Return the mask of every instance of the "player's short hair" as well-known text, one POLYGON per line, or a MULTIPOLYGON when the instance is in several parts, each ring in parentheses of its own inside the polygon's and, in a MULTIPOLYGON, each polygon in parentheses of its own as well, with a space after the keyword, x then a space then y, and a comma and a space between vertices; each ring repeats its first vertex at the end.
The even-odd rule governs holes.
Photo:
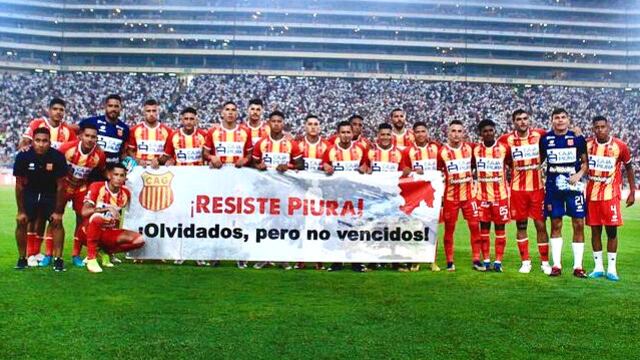
POLYGON ((282 118, 283 119, 285 119, 285 114, 281 111, 277 110, 273 110, 268 116, 269 119, 274 116, 278 116, 282 118))
POLYGON ((197 115, 197 110, 193 107, 185 107, 180 113, 181 116, 187 113, 191 113, 195 115, 197 115))
POLYGON ((39 134, 45 134, 50 137, 51 137, 51 134, 49 129, 45 127, 38 127, 40 128, 36 128, 33 132, 33 137, 34 137, 39 134))
POLYGON ((492 127, 495 129, 496 125, 495 122, 489 119, 484 119, 479 122, 477 126, 477 130, 480 131, 487 126, 492 127))
POLYGON ((455 119, 451 121, 450 121, 448 125, 449 127, 453 125, 457 125, 464 126, 463 122, 460 120, 455 119))
POLYGON ((552 116, 558 115, 564 113, 568 116, 569 115, 567 111, 563 108, 554 108, 551 114, 552 119, 554 117, 552 116))
POLYGON ((228 105, 234 105, 237 109, 237 104, 233 101, 229 100, 229 101, 224 102, 222 106, 222 108, 226 107, 228 105))
POLYGON ((603 121, 608 123, 608 119, 604 116, 600 115, 598 115, 592 118, 592 124, 594 124, 599 121, 603 121))
POLYGON ((80 126, 80 132, 84 132, 87 129, 95 130, 97 133, 98 129, 97 126, 91 123, 85 123, 80 126))
POLYGON ((337 131, 339 132, 341 127, 347 126, 350 127, 352 126, 350 122, 348 121, 340 121, 337 125, 337 131))
POLYGON ((57 97, 52 99, 51 99, 49 103, 49 108, 53 107, 55 105, 60 105, 64 108, 66 108, 66 102, 62 99, 57 97))
POLYGON ((155 106, 159 105, 157 101, 154 99, 148 99, 144 102, 143 106, 155 106))
POLYGON ((364 121, 363 117, 362 116, 357 114, 355 114, 351 115, 348 119, 348 122, 351 123, 356 119, 361 119, 359 120, 364 121))
POLYGON ((512 114, 512 121, 515 121, 516 117, 517 117, 522 114, 530 114, 525 110, 520 108, 520 109, 515 110, 512 114))
POLYGON ((115 163, 107 165, 107 170, 110 171, 111 171, 117 168, 125 171, 126 174, 127 170, 127 169, 125 165, 121 163, 117 162, 119 163, 115 163))
POLYGON ((385 130, 392 130, 392 126, 390 124, 386 123, 380 123, 378 127, 378 131, 385 130))
POLYGON ((305 118, 305 123, 310 119, 317 119, 319 123, 320 121, 320 120, 317 115, 312 114, 308 114, 305 118))
POLYGON ((258 105, 262 107, 264 106, 262 99, 256 98, 249 100, 249 106, 252 105, 258 105))
POLYGON ((121 103, 122 103, 122 97, 120 95, 116 94, 109 94, 105 99, 104 103, 106 104, 109 100, 114 99, 121 103))
POLYGON ((413 128, 414 130, 418 127, 422 126, 428 129, 428 127, 426 123, 427 122, 422 121, 418 121, 414 123, 413 128))
POLYGON ((390 116, 393 116, 394 113, 400 111, 400 112, 404 112, 404 110, 400 108, 395 108, 390 112, 390 116))

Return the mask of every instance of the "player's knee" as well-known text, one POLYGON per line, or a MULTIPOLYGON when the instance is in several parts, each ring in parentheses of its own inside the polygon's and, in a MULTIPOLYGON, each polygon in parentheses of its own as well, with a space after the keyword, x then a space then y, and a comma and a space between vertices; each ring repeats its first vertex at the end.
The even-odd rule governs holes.
POLYGON ((612 240, 617 238, 617 227, 613 226, 606 226, 605 228, 608 240, 612 240))
POLYGON ((524 221, 518 221, 516 222, 516 226, 517 230, 524 231, 528 230, 527 229, 527 226, 528 224, 526 220, 524 221))
POLYGON ((137 234, 132 237, 131 242, 133 244, 143 246, 145 243, 144 237, 140 234, 137 234))

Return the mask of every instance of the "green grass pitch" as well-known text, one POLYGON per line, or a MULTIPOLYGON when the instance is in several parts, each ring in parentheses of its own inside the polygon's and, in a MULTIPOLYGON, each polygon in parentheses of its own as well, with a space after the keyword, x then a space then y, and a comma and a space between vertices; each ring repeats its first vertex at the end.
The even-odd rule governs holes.
MULTIPOLYGON (((90 274, 83 269, 70 268, 60 275, 50 269, 35 269, 19 272, 13 269, 17 257, 14 239, 15 208, 12 188, 2 187, 0 193, 0 358, 122 358, 333 358, 476 358, 510 359, 515 358, 640 358, 640 265, 640 207, 624 211, 626 225, 621 228, 618 267, 621 280, 618 284, 605 280, 579 280, 567 273, 558 279, 544 276, 536 265, 530 275, 518 274, 519 259, 514 238, 514 225, 510 225, 504 273, 475 273, 470 268, 466 226, 459 224, 456 239, 457 273, 421 271, 417 273, 379 272, 364 274, 347 271, 332 273, 310 270, 286 272, 280 269, 239 270, 228 263, 217 269, 163 264, 123 264, 100 274, 90 274)), ((572 263, 570 242, 565 240, 564 263, 568 270, 572 263)), ((592 270, 591 246, 587 240, 585 263, 587 270, 592 270)), ((534 243, 530 245, 534 266, 538 261, 537 250, 534 243)), ((66 223, 69 235, 72 228, 71 213, 67 210, 66 223)), ((65 258, 68 268, 70 245, 68 240, 65 258)), ((569 227, 565 226, 565 239, 570 239, 569 227)), ((440 245, 439 264, 444 265, 440 245)))

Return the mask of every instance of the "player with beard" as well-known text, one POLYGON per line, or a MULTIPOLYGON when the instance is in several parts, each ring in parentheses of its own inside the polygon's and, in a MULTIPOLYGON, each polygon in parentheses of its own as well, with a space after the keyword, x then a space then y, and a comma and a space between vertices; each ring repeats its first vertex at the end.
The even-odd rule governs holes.
MULTIPOLYGON (((347 121, 351 124, 352 128, 352 132, 353 140, 356 144, 363 148, 365 151, 372 147, 372 142, 364 135, 363 130, 363 124, 364 120, 362 116, 355 114, 351 115, 347 121)), ((330 145, 335 145, 340 141, 338 132, 327 140, 330 145)))
POLYGON ((393 143, 398 149, 403 150, 412 144, 415 140, 414 134, 412 130, 406 127, 406 113, 401 108, 396 108, 391 111, 390 118, 391 125, 393 126, 393 143))
POLYGON ((144 167, 149 166, 156 169, 161 163, 161 158, 164 153, 166 143, 172 131, 169 127, 159 122, 159 105, 156 100, 150 99, 145 101, 143 108, 143 122, 136 125, 131 129, 127 147, 129 156, 133 157, 136 163, 144 167))
MULTIPOLYGON (((80 127, 90 124, 98 129, 98 146, 105 152, 107 164, 114 164, 121 161, 129 138, 129 126, 120 119, 120 115, 122 110, 122 98, 116 94, 111 94, 106 97, 104 104, 104 108, 105 114, 84 119, 79 123, 80 127)), ((91 180, 104 180, 103 175, 94 173, 91 180)))

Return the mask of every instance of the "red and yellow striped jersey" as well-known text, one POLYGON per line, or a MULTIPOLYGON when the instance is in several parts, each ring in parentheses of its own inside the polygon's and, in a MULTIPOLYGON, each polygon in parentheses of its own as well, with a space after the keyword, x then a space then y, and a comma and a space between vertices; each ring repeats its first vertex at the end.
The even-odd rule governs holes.
POLYGON ((440 147, 438 154, 438 168, 445 174, 445 200, 450 201, 463 201, 470 200, 475 198, 472 173, 472 166, 473 148, 471 144, 463 143, 457 148, 453 148, 446 144, 440 147))
POLYGON ((495 202, 506 199, 509 195, 506 182, 505 161, 509 161, 509 151, 507 146, 503 143, 499 142, 495 142, 493 146, 489 147, 485 146, 484 143, 476 144, 473 151, 477 174, 477 182, 476 197, 478 201, 495 202))
POLYGON ((526 137, 520 137, 516 131, 504 135, 499 138, 499 142, 506 144, 509 149, 512 162, 511 179, 511 189, 515 191, 536 191, 543 188, 542 175, 542 171, 540 167, 539 142, 541 137, 545 135, 545 131, 541 129, 530 129, 526 137))
POLYGON ((67 124, 63 120, 57 127, 53 127, 46 118, 39 118, 31 121, 27 129, 23 135, 23 137, 33 140, 33 132, 38 128, 44 127, 50 130, 51 138, 51 148, 58 149, 63 143, 75 140, 77 139, 76 132, 67 124))
POLYGON ((616 199, 621 199, 621 194, 622 176, 621 172, 622 166, 627 164, 632 160, 628 146, 618 138, 611 137, 607 143, 601 144, 594 138, 587 141, 587 149, 589 165, 588 174, 587 188, 586 192, 588 200, 597 201, 616 199))
POLYGON ((231 165, 235 163, 239 160, 249 155, 253 146, 249 129, 242 125, 236 125, 235 129, 227 130, 221 124, 217 124, 210 129, 205 139, 205 148, 211 151, 211 154, 218 156, 223 164, 227 165, 231 165))
MULTIPOLYGON (((123 208, 125 208, 129 203, 131 199, 131 192, 124 186, 122 186, 117 193, 111 192, 108 186, 108 181, 102 182, 95 182, 90 185, 84 200, 85 203, 89 203, 95 206, 95 208, 104 208, 108 206, 114 207, 121 213, 123 208)), ((104 228, 111 228, 116 227, 120 224, 116 222, 106 222, 101 226, 104 228)), ((83 222, 84 228, 88 224, 90 217, 86 217, 83 222)))
POLYGON ((353 142, 347 149, 344 149, 338 144, 332 146, 324 152, 323 158, 323 162, 332 166, 335 172, 352 171, 358 171, 359 167, 366 163, 365 149, 353 142))
POLYGON ((320 138, 314 143, 310 143, 305 137, 297 142, 298 148, 302 155, 304 160, 304 169, 312 171, 321 171, 322 169, 321 165, 324 152, 329 148, 329 143, 321 138, 320 138))
MULTIPOLYGON (((363 135, 361 134, 355 139, 353 141, 362 148, 365 152, 373 146, 373 143, 363 135)), ((338 134, 334 134, 328 138, 327 141, 331 147, 332 146, 338 144, 340 141, 339 136, 338 134)))
POLYGON ((260 123, 258 127, 252 127, 247 121, 243 124, 246 128, 250 130, 252 142, 253 146, 254 145, 263 137, 270 135, 270 128, 268 124, 268 123, 264 121, 260 123))
POLYGON ((82 153, 81 140, 75 140, 62 144, 58 150, 63 154, 67 162, 69 172, 65 179, 67 183, 67 192, 72 193, 79 191, 86 191, 89 174, 95 169, 104 169, 106 162, 106 157, 103 151, 97 145, 87 153, 82 153))
POLYGON ((285 135, 279 140, 272 139, 270 135, 268 135, 260 139, 255 145, 253 149, 253 158, 256 160, 262 160, 268 169, 274 169, 280 165, 288 165, 292 163, 294 159, 298 159, 302 157, 302 155, 296 141, 290 135, 285 135))
POLYGON ((367 158, 368 164, 372 172, 396 172, 401 170, 401 164, 403 161, 403 154, 397 147, 392 145, 389 149, 383 149, 376 144, 373 148, 369 149, 367 158))
POLYGON ((392 137, 393 145, 397 147, 398 149, 403 150, 408 147, 412 145, 415 141, 415 137, 413 131, 413 130, 405 128, 402 133, 396 133, 395 128, 392 132, 392 137))
POLYGON ((168 126, 158 123, 154 128, 150 128, 147 124, 143 122, 136 125, 131 129, 128 141, 128 148, 136 150, 135 157, 144 160, 151 160, 160 157, 164 152, 164 148, 168 138, 172 131, 168 126))
POLYGON ((433 170, 437 170, 437 162, 439 146, 435 142, 430 142, 421 147, 415 144, 414 144, 404 149, 404 160, 402 168, 409 168, 413 171, 420 170, 426 171, 433 170))
POLYGON ((191 135, 186 135, 181 127, 172 133, 166 142, 164 150, 164 154, 171 157, 175 160, 177 166, 195 166, 204 164, 203 157, 203 149, 207 133, 201 129, 195 129, 191 135))

